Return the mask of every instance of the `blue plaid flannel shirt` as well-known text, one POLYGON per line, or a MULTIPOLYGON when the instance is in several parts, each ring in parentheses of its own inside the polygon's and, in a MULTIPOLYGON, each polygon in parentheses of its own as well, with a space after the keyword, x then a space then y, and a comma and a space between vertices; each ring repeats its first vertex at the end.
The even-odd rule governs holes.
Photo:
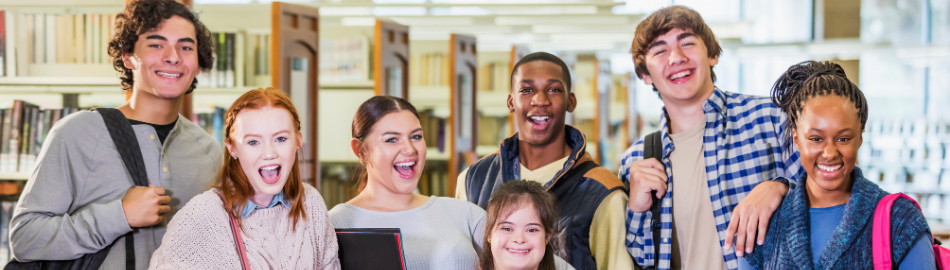
MULTIPOLYGON (((766 97, 757 97, 725 92, 717 88, 703 106, 706 122, 703 138, 703 149, 707 180, 714 217, 720 241, 720 246, 724 245, 726 232, 733 209, 759 182, 772 180, 794 185, 789 179, 800 170, 799 155, 792 145, 785 146, 786 139, 783 135, 787 115, 766 97)), ((669 155, 675 149, 668 133, 665 106, 660 121, 663 150, 663 161, 668 179, 668 191, 662 200, 661 209, 661 239, 659 269, 670 269, 671 254, 673 178, 669 155)), ((647 267, 654 264, 654 243, 651 224, 653 216, 650 211, 639 213, 627 209, 627 226, 626 247, 639 266, 647 267)), ((623 153, 619 176, 624 183, 629 185, 629 170, 631 163, 643 159, 643 142, 641 139, 623 153)), ((738 263, 734 250, 723 250, 725 264, 728 269, 738 269, 738 263)))

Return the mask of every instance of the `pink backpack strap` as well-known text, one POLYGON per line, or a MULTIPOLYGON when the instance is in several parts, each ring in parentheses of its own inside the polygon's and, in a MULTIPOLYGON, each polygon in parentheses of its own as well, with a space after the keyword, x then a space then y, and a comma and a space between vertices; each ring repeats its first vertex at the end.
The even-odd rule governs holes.
POLYGON ((918 209, 920 208, 917 202, 913 199, 902 193, 895 193, 888 195, 881 199, 876 209, 872 225, 872 252, 875 270, 886 270, 893 269, 893 263, 891 255, 891 221, 891 207, 898 198, 904 198, 913 202, 918 209))
MULTIPOLYGON (((243 270, 250 270, 249 262, 247 258, 246 250, 244 246, 241 234, 240 228, 236 220, 229 214, 229 219, 232 235, 239 258, 243 270)), ((225 199, 221 193, 217 193, 224 203, 225 199)))

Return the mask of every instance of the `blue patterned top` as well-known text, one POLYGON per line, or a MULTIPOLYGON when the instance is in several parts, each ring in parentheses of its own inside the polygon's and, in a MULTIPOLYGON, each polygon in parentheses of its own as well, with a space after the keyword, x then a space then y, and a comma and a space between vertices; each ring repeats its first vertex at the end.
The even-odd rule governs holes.
MULTIPOLYGON (((703 138, 703 150, 709 195, 721 246, 725 243, 725 235, 734 207, 761 181, 779 181, 794 186, 794 181, 788 180, 800 170, 799 154, 783 135, 787 115, 766 97, 758 97, 726 92, 716 88, 711 96, 703 105, 706 123, 703 138)), ((673 188, 674 182, 669 155, 676 148, 669 137, 667 113, 665 107, 660 119, 663 150, 663 161, 668 179, 668 190, 661 204, 661 223, 659 264, 657 269, 670 269, 671 252, 673 188)), ((654 243, 651 225, 653 217, 650 211, 638 213, 628 209, 627 218, 628 229, 626 243, 627 249, 639 266, 645 267, 654 265, 654 243)), ((632 162, 643 160, 643 142, 641 139, 623 153, 619 176, 625 184, 629 185, 629 168, 632 162)), ((728 269, 737 269, 738 265, 734 250, 723 250, 724 262, 728 269)))

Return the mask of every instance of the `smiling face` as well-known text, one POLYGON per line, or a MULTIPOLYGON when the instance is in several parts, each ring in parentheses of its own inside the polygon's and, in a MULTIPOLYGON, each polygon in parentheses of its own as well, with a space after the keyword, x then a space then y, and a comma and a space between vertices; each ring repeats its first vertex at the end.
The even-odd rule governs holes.
POLYGON ((285 109, 267 106, 259 109, 246 109, 239 112, 234 121, 231 142, 225 144, 228 151, 239 160, 241 167, 254 189, 255 193, 250 199, 256 204, 266 206, 276 194, 281 192, 289 176, 295 160, 297 151, 301 145, 302 134, 295 128, 292 114, 285 109))
POLYGON ((519 133, 519 140, 526 142, 531 145, 541 146, 551 144, 559 137, 564 138, 564 132, 566 113, 573 112, 577 102, 573 94, 565 88, 564 76, 570 76, 562 73, 562 69, 559 65, 546 61, 534 61, 520 65, 513 77, 513 90, 509 95, 507 103, 509 110, 513 112, 519 133))
POLYGON ((420 122, 418 118, 409 110, 401 110, 382 117, 372 128, 370 133, 365 138, 359 148, 364 149, 362 158, 366 163, 368 180, 368 186, 373 185, 397 194, 411 194, 415 189, 425 165, 426 147, 420 122))
POLYGON ((857 110, 852 102, 845 98, 834 94, 814 97, 807 100, 802 104, 802 110, 797 121, 797 127, 793 132, 794 143, 801 155, 801 162, 808 175, 806 185, 810 192, 848 192, 852 180, 851 174, 856 163, 857 153, 863 141, 861 126, 857 110))
POLYGON ((492 229, 489 243, 494 260, 497 269, 506 270, 537 269, 544 255, 548 238, 543 227, 538 213, 532 202, 527 202, 521 207, 515 210, 508 216, 499 220, 492 229))
POLYGON ((190 21, 178 16, 173 16, 164 21, 156 28, 141 34, 135 44, 133 53, 122 55, 123 63, 125 67, 131 70, 134 77, 133 90, 163 99, 173 99, 181 97, 188 89, 199 72, 195 27, 190 21))
POLYGON ((644 58, 649 75, 644 75, 643 79, 646 84, 652 84, 658 91, 664 102, 693 102, 705 100, 714 90, 710 69, 718 63, 718 56, 710 58, 705 45, 701 39, 693 33, 678 28, 674 28, 665 34, 657 37, 650 45, 644 58))

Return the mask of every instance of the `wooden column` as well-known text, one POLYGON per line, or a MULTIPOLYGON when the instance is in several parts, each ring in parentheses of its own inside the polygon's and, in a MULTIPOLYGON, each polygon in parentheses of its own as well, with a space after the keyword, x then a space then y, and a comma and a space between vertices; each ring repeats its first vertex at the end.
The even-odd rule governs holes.
POLYGON ((301 180, 316 187, 320 188, 320 170, 317 147, 318 131, 317 119, 318 87, 319 12, 317 8, 278 2, 272 2, 272 17, 271 72, 272 86, 279 89, 291 98, 300 115, 301 127, 304 138, 302 150, 302 159, 300 163, 301 180))
POLYGON ((475 37, 462 35, 452 34, 450 38, 449 63, 450 85, 450 108, 448 136, 450 142, 448 147, 449 159, 449 197, 454 196, 457 175, 464 169, 476 161, 477 129, 476 89, 477 74, 476 41, 475 37))
POLYGON ((374 91, 376 95, 387 95, 399 97, 408 100, 409 66, 409 45, 408 26, 377 20, 374 33, 373 73, 374 81, 374 91))

